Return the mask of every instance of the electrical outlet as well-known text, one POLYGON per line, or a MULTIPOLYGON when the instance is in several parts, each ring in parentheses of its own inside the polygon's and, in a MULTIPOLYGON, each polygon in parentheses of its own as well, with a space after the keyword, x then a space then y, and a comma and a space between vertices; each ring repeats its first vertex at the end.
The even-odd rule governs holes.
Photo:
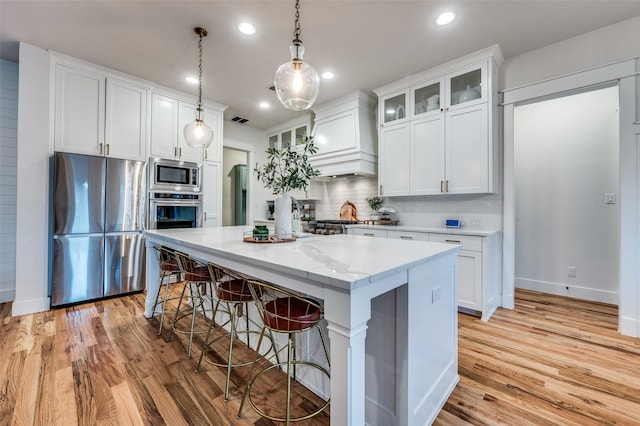
POLYGON ((437 302, 441 299, 441 288, 442 287, 438 286, 432 289, 432 304, 436 303, 437 302))
POLYGON ((615 204, 616 202, 616 198, 615 193, 605 193, 605 204, 615 204))
POLYGON ((577 269, 576 267, 572 266, 568 266, 567 269, 567 275, 570 277, 576 277, 577 269))
POLYGON ((481 225, 481 220, 477 218, 472 218, 470 222, 470 226, 473 227, 480 227, 481 225))

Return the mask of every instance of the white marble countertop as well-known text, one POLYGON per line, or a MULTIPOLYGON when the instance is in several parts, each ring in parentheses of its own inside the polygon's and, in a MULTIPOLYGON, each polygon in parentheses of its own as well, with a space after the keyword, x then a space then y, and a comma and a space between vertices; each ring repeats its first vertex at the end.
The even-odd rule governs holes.
POLYGON ((249 243, 243 241, 243 232, 253 230, 250 226, 233 227, 149 230, 145 232, 152 239, 166 239, 184 246, 188 253, 190 249, 203 250, 210 254, 284 272, 316 281, 328 285, 352 290, 397 272, 401 271, 459 249, 459 245, 429 242, 382 239, 348 235, 313 235, 286 243, 249 243))
POLYGON ((476 236, 482 236, 484 237, 494 235, 500 232, 500 230, 476 228, 456 228, 434 227, 406 226, 408 225, 382 225, 360 224, 356 224, 352 225, 347 225, 348 228, 355 228, 378 229, 391 231, 395 230, 397 231, 418 232, 433 233, 452 234, 476 236))

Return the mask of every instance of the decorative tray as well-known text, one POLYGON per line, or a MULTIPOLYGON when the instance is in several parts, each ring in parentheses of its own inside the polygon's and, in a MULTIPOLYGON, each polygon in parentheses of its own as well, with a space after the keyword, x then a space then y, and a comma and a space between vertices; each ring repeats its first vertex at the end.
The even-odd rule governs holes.
POLYGON ((263 244, 267 243, 278 243, 293 242, 296 240, 295 236, 290 236, 283 238, 270 233, 266 239, 258 239, 254 238, 252 231, 248 231, 243 234, 243 241, 249 243, 263 244))

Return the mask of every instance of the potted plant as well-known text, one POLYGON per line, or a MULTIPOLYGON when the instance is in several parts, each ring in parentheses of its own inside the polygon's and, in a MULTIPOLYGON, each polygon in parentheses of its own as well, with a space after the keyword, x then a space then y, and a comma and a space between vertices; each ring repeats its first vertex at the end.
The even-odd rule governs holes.
POLYGON ((380 216, 377 211, 381 208, 383 204, 383 200, 378 196, 372 196, 374 197, 369 197, 365 199, 369 206, 374 212, 375 213, 370 214, 370 218, 373 220, 380 220, 380 216))
POLYGON ((292 190, 307 190, 311 178, 319 176, 320 172, 312 167, 309 161, 309 156, 316 153, 317 149, 312 137, 305 137, 302 144, 298 144, 294 147, 280 148, 267 148, 267 162, 260 167, 257 163, 254 169, 258 179, 276 196, 274 216, 276 237, 288 239, 292 234, 292 200, 288 192, 292 190))

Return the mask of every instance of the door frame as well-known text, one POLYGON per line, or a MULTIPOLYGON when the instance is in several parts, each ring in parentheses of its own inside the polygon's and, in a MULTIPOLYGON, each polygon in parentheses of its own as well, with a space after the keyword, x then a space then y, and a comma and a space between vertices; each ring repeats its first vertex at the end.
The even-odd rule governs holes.
MULTIPOLYGON (((228 148, 246 152, 247 154, 247 175, 246 189, 247 193, 246 202, 246 221, 247 225, 253 222, 253 184, 251 164, 254 164, 255 160, 255 148, 254 144, 232 139, 224 138, 223 143, 223 149, 228 148)), ((223 167, 223 161, 221 161, 221 167, 223 167)), ((222 223, 222 217, 220 219, 222 223)))
POLYGON ((620 184, 620 248, 619 316, 618 327, 620 333, 634 337, 640 337, 640 239, 639 226, 640 218, 638 204, 640 200, 638 177, 640 170, 640 161, 637 156, 640 152, 640 148, 636 141, 636 130, 639 126, 634 123, 636 119, 636 58, 632 58, 510 89, 503 90, 504 155, 503 172, 503 294, 502 307, 513 309, 515 288, 515 185, 514 162, 514 110, 517 105, 558 96, 616 82, 619 88, 620 184))

